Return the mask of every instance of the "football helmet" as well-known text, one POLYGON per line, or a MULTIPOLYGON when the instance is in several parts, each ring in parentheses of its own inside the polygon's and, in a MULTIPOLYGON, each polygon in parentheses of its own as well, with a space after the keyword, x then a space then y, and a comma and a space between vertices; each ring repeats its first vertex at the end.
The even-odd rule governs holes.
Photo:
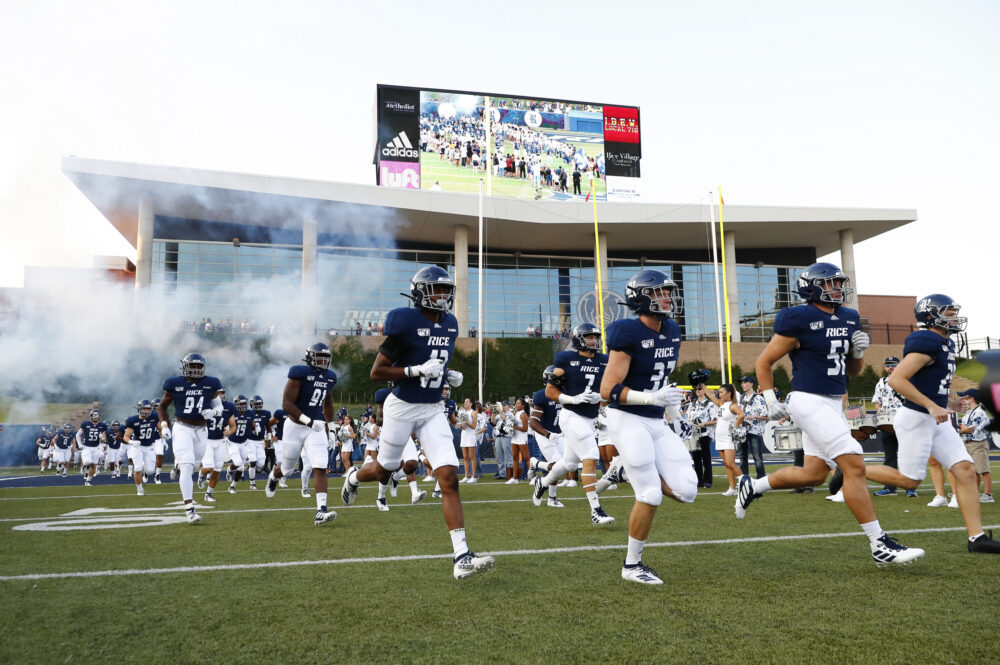
POLYGON ((337 412, 336 415, 337 418, 342 418, 348 415, 348 412, 347 407, 340 407, 337 412))
POLYGON ((147 400, 140 400, 137 404, 137 411, 141 418, 145 419, 152 413, 153 409, 153 405, 151 401, 147 400))
POLYGON ((94 409, 90 411, 89 417, 91 422, 96 424, 96 423, 100 422, 101 413, 98 409, 94 409))
POLYGON ((451 311, 454 302, 455 286, 454 281, 448 272, 442 268, 433 265, 424 267, 417 271, 411 279, 411 297, 416 307, 423 309, 446 312, 451 311), (435 296, 444 296, 435 300, 435 296))
POLYGON ((957 316, 962 306, 949 296, 942 294, 932 294, 918 300, 914 310, 916 320, 919 327, 935 327, 944 329, 949 333, 963 332, 967 325, 967 317, 957 316), (944 311, 953 308, 953 315, 945 316, 944 311))
POLYGON ((182 358, 180 362, 182 370, 182 374, 189 379, 199 379, 205 376, 205 360, 199 353, 189 353, 182 358))
POLYGON ((216 391, 216 396, 218 396, 220 400, 224 402, 226 399, 226 392, 225 388, 220 388, 220 389, 216 391))
POLYGON ((234 401, 234 406, 237 412, 242 414, 248 410, 249 406, 249 402, 248 398, 243 395, 238 395, 234 401))
POLYGON ((571 343, 573 348, 578 351, 600 352, 601 347, 601 336, 600 329, 595 324, 589 323, 581 323, 574 327, 571 334, 571 343), (593 340, 593 345, 588 339, 593 340))
POLYGON ((631 311, 638 314, 645 313, 661 319, 683 312, 683 300, 678 286, 663 271, 649 269, 637 272, 628 282, 625 289, 626 299, 626 304, 631 311))
POLYGON ((259 411, 263 410, 264 406, 262 397, 258 395, 254 395, 250 401, 250 407, 255 411, 259 411))
POLYGON ((64 435, 69 435, 73 434, 74 430, 73 426, 69 423, 65 423, 61 428, 64 435))
POLYGON ((158 408, 161 402, 161 398, 155 398, 151 400, 151 404, 154 410, 158 408))
POLYGON ((800 297, 807 302, 822 303, 838 307, 844 304, 853 294, 848 275, 837 266, 831 263, 820 262, 808 266, 799 276, 797 282, 797 291, 800 297))
POLYGON ((554 377, 555 365, 548 365, 543 371, 542 378, 542 382, 544 388, 552 381, 550 380, 554 377))
POLYGON ((330 367, 332 360, 332 353, 328 345, 321 342, 317 342, 307 348, 304 360, 309 366, 319 370, 324 370, 330 367))
MULTIPOLYGON (((442 397, 445 399, 450 399, 451 391, 451 386, 446 383, 445 384, 442 389, 442 397)), ((391 391, 395 386, 394 382, 389 382, 389 387, 391 391)))
POLYGON ((117 433, 121 431, 121 422, 118 420, 113 420, 110 425, 111 432, 117 433))

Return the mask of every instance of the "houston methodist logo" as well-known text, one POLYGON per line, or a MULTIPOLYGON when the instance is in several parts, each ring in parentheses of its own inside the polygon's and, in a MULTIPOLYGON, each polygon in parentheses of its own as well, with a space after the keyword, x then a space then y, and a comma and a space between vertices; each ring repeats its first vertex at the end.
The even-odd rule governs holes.
POLYGON ((419 164, 417 163, 390 161, 379 161, 380 177, 379 182, 381 186, 412 189, 420 189, 420 177, 419 164))

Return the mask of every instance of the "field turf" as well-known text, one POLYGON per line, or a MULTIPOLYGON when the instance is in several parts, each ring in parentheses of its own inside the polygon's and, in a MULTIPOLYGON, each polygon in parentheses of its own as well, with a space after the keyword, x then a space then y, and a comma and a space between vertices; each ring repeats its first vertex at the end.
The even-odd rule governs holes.
MULTIPOLYGON (((688 506, 666 501, 657 515, 643 559, 667 580, 661 588, 625 583, 619 575, 632 496, 627 484, 601 498, 607 511, 618 519, 612 527, 594 528, 580 488, 559 488, 565 509, 532 506, 527 485, 507 486, 484 476, 479 485, 461 485, 471 548, 496 554, 497 569, 463 581, 453 580, 450 543, 436 499, 412 506, 405 484, 387 514, 374 509, 375 487, 363 486, 354 507, 340 505, 340 478, 331 483, 330 504, 340 515, 331 526, 313 527, 314 501, 299 497, 297 477, 271 501, 260 491, 229 495, 220 480, 215 506, 202 508, 203 523, 92 530, 14 530, 57 520, 69 526, 100 525, 144 515, 179 516, 177 484, 147 485, 146 497, 136 497, 133 486, 101 476, 94 487, 84 488, 78 474, 42 487, 9 487, 17 474, 0 481, 0 593, 4 599, 0 663, 707 663, 988 663, 996 657, 1000 557, 968 554, 960 514, 954 509, 925 507, 933 494, 928 482, 916 498, 876 498, 882 524, 906 544, 925 548, 929 554, 909 567, 879 569, 872 563, 867 542, 845 506, 824 501, 824 487, 811 496, 774 491, 750 507, 745 521, 737 521, 717 469, 715 486, 688 506)), ((1000 525, 1000 505, 982 505, 985 525, 1000 525)))

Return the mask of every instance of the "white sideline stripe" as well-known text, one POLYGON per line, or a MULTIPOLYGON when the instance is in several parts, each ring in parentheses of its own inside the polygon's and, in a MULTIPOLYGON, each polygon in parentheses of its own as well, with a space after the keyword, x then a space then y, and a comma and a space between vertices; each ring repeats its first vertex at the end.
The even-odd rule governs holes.
MULTIPOLYGON (((453 559, 452 553, 436 554, 387 556, 383 557, 357 557, 338 559, 308 560, 246 564, 235 564, 163 568, 111 570, 29 574, 5 576, 0 576, 0 581, 22 581, 31 580, 103 577, 123 575, 144 575, 246 570, 324 565, 417 561, 437 559, 453 559)), ((645 547, 684 547, 704 545, 722 545, 848 537, 860 538, 862 534, 856 531, 850 532, 707 540, 646 543, 645 547)), ((497 556, 511 556, 606 551, 627 549, 627 544, 613 545, 585 546, 495 551, 481 553, 497 556)), ((893 534, 934 533, 964 531, 964 526, 919 529, 897 530, 893 534)), ((990 525, 983 528, 1000 528, 1000 525, 990 525)))
POLYGON ((6 477, 0 478, 0 482, 3 482, 17 480, 27 479, 39 476, 16 476, 14 477, 6 477))

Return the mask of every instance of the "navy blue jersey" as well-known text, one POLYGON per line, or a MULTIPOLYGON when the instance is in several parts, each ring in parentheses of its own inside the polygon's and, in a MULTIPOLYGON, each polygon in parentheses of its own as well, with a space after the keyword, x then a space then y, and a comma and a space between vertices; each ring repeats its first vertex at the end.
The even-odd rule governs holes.
POLYGON ((107 434, 107 427, 104 422, 94 423, 85 420, 80 427, 82 431, 82 441, 84 446, 91 447, 95 447, 101 443, 101 439, 100 434, 107 434))
POLYGON ((57 448, 65 450, 71 446, 75 440, 75 433, 69 435, 59 432, 53 439, 52 441, 57 448))
POLYGON ((192 382, 182 376, 178 376, 165 380, 163 387, 164 392, 172 395, 175 417, 198 422, 202 417, 200 411, 211 408, 215 395, 222 387, 221 383, 217 377, 206 376, 192 382))
MULTIPOLYGON (((644 391, 655 391, 669 384, 669 376, 678 362, 681 335, 679 325, 672 319, 663 319, 659 332, 651 329, 637 318, 616 321, 607 328, 607 346, 609 350, 625 352, 631 359, 629 369, 622 383, 630 389, 644 391)), ((629 405, 612 402, 609 407, 645 417, 663 418, 664 407, 649 405, 629 405)))
POLYGON ((391 389, 387 388, 382 388, 377 390, 375 394, 373 399, 376 404, 383 404, 388 395, 391 394, 391 389))
POLYGON ((228 437, 231 443, 242 443, 246 442, 249 433, 252 428, 253 412, 249 410, 243 413, 234 413, 233 418, 235 422, 235 427, 228 437))
POLYGON ((297 365, 290 368, 287 378, 297 380, 300 385, 296 405, 303 414, 314 420, 324 421, 323 404, 329 391, 337 384, 336 374, 330 369, 321 370, 305 365, 297 365))
POLYGON ((235 412, 235 407, 233 403, 228 401, 223 401, 222 413, 218 416, 207 421, 207 435, 209 440, 220 440, 224 438, 224 429, 230 418, 235 412))
POLYGON ((151 446, 155 440, 159 438, 158 421, 158 415, 153 411, 148 418, 142 419, 138 414, 133 415, 126 419, 125 428, 132 430, 132 440, 137 440, 143 446, 151 446))
POLYGON ((554 402, 545 396, 545 389, 541 389, 532 396, 532 410, 539 409, 542 415, 538 419, 540 425, 544 429, 551 433, 561 433, 561 429, 559 425, 559 417, 562 406, 558 402, 554 402))
MULTIPOLYGON (((562 369, 565 373, 565 381, 562 391, 568 395, 578 395, 589 389, 594 392, 599 392, 603 374, 608 362, 608 355, 598 353, 591 357, 587 357, 574 350, 567 350, 557 354, 553 362, 554 367, 562 369)), ((565 408, 587 418, 596 418, 599 410, 599 404, 566 404, 565 408)))
POLYGON ((272 415, 273 418, 277 420, 274 436, 279 441, 283 440, 283 431, 285 420, 288 416, 287 412, 283 409, 277 409, 272 415))
POLYGON ((392 392, 399 398, 409 403, 436 403, 442 401, 442 386, 458 333, 457 319, 450 313, 444 313, 438 322, 432 322, 418 308, 398 308, 389 312, 385 322, 384 333, 399 344, 400 354, 393 366, 404 367, 422 364, 435 357, 444 362, 442 374, 433 380, 422 377, 400 379, 392 392))
MULTIPOLYGON (((931 330, 922 329, 911 333, 905 340, 903 354, 917 353, 927 355, 932 359, 931 363, 918 370, 910 379, 915 388, 939 406, 947 407, 951 380, 956 367, 955 358, 955 342, 950 338, 945 338, 931 330)), ((902 405, 927 414, 927 409, 904 398, 902 405)))
POLYGON ((116 433, 109 428, 106 442, 109 448, 115 450, 119 449, 122 444, 122 440, 124 432, 124 428, 120 428, 117 433, 116 433))
POLYGON ((268 423, 271 417, 271 412, 267 410, 261 410, 259 411, 251 411, 252 415, 252 422, 248 434, 248 439, 257 442, 262 441, 267 428, 268 423), (256 433, 256 426, 260 427, 260 434, 256 433))
POLYGON ((447 419, 450 425, 452 415, 456 415, 457 409, 457 405, 454 400, 447 399, 443 401, 445 414, 447 419))
POLYGON ((783 309, 778 314, 774 323, 774 334, 795 338, 799 346, 788 354, 793 364, 792 390, 825 395, 841 395, 847 392, 846 366, 852 335, 860 329, 860 317, 853 308, 838 307, 832 315, 809 303, 783 309))

